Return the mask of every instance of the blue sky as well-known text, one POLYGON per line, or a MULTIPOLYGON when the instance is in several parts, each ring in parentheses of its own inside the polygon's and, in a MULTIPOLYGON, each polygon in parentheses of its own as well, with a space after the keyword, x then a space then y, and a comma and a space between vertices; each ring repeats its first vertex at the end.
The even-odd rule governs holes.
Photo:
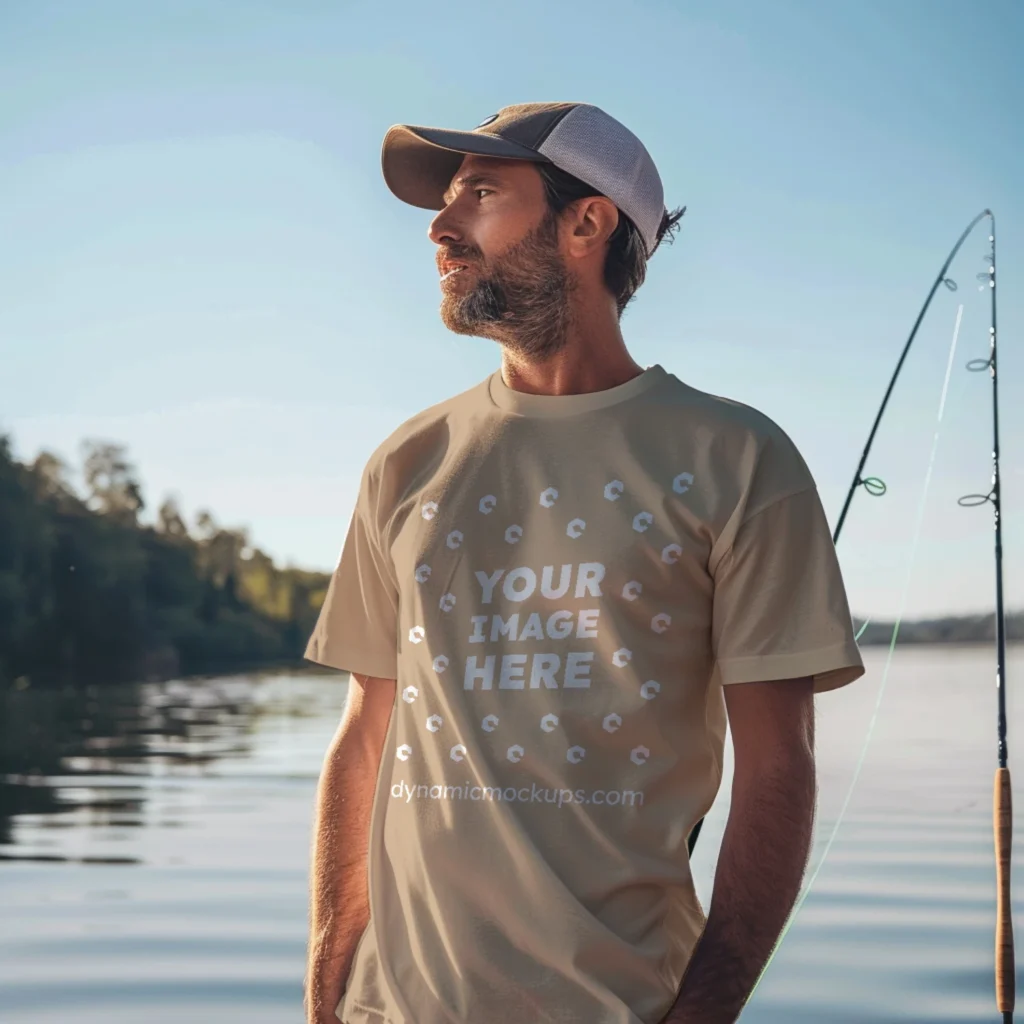
MULTIPOLYGON (((643 364, 658 362, 694 386, 756 405, 788 430, 809 461, 833 524, 893 365, 935 275, 962 229, 985 206, 997 214, 1006 585, 1009 607, 1024 607, 1024 288, 1024 69, 1024 8, 1013 2, 674 2, 451 5, 283 2, 160 3, 7 1, 0 10, 0 426, 25 460, 46 446, 78 465, 83 437, 122 442, 139 468, 150 510, 173 492, 189 516, 205 506, 221 523, 249 527, 253 541, 284 563, 330 570, 337 560, 365 460, 389 431, 418 410, 477 383, 500 363, 494 343, 449 335, 441 325, 427 214, 395 201, 380 178, 379 147, 387 126, 399 122, 470 128, 506 103, 545 99, 592 101, 625 122, 644 140, 662 172, 668 204, 689 206, 677 243, 658 252, 623 329, 632 354, 643 364)), ((988 610, 992 602, 991 510, 958 508, 957 496, 990 488, 989 377, 963 372, 967 358, 987 356, 988 292, 977 290, 988 230, 980 226, 951 270, 960 290, 939 292, 912 352, 867 468, 891 488, 882 500, 858 494, 838 547, 854 611, 891 616, 899 609, 957 308, 965 308, 907 609, 909 615, 988 610)))

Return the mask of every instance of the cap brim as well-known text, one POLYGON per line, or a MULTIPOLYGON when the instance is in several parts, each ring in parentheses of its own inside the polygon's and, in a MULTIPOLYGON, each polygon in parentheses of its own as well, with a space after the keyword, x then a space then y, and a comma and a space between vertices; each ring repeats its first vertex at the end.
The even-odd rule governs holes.
POLYGON ((386 133, 382 148, 382 168, 385 181, 391 191, 401 200, 416 207, 433 210, 443 209, 445 194, 465 155, 477 155, 501 159, 511 159, 545 163, 550 162, 539 153, 518 144, 490 134, 406 125, 395 125, 386 133))

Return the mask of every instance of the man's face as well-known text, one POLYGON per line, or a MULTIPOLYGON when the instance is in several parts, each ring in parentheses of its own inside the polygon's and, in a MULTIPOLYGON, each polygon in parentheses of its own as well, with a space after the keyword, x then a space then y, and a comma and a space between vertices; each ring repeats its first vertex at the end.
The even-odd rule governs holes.
POLYGON ((445 207, 431 223, 430 238, 438 245, 437 264, 442 277, 441 319, 455 333, 491 338, 521 355, 539 360, 560 350, 567 341, 570 318, 569 295, 574 285, 559 247, 558 222, 547 203, 541 176, 530 163, 467 156, 449 187, 445 207))

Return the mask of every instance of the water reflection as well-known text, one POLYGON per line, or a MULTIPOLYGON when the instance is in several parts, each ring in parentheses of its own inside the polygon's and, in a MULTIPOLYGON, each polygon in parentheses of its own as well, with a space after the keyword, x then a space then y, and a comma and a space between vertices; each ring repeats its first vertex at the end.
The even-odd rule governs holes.
MULTIPOLYGON (((269 674, 88 688, 83 690, 12 690, 0 696, 0 860, 73 861, 88 863, 139 863, 139 852, 77 852, 59 838, 61 832, 95 832, 113 842, 124 842, 126 831, 147 826, 174 828, 186 823, 190 810, 188 802, 168 798, 182 787, 174 781, 258 769, 257 740, 263 726, 302 718, 318 721, 320 734, 342 708, 344 681, 336 674, 310 673, 306 676, 269 674)), ((305 749, 305 774, 314 775, 324 746, 305 749)))

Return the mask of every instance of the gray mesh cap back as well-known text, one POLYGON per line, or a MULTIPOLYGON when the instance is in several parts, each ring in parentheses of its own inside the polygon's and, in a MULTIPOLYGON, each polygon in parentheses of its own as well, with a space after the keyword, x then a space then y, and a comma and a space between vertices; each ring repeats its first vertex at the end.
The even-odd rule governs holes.
POLYGON ((417 207, 435 210, 444 208, 443 195, 466 154, 549 163, 587 183, 611 200, 636 226, 644 242, 648 257, 653 252, 666 210, 661 177, 645 146, 628 128, 596 106, 582 103, 530 103, 507 106, 470 131, 395 124, 386 134, 382 150, 382 168, 387 185, 397 197, 417 207))

